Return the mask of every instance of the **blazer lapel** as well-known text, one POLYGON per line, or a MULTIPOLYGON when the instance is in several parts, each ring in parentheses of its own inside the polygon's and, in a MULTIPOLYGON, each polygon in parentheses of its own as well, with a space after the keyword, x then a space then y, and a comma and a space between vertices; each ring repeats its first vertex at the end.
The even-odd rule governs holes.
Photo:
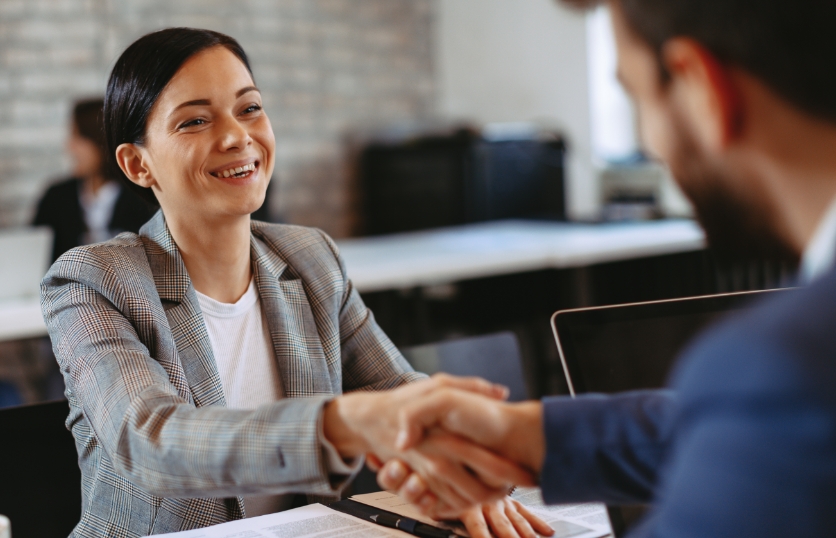
POLYGON ((212 405, 225 405, 222 386, 208 335, 194 289, 178 249, 167 227, 161 210, 139 231, 145 242, 147 256, 158 292, 164 306, 180 361, 197 407, 212 405))
POLYGON ((263 311, 271 334, 285 397, 292 398, 335 393, 314 315, 301 279, 296 278, 288 269, 287 263, 272 249, 267 246, 257 235, 251 238, 254 273, 263 311))

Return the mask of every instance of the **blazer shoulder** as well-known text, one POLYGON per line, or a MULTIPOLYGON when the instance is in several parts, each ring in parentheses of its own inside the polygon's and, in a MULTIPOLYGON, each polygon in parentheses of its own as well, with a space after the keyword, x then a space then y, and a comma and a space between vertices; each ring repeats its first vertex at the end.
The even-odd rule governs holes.
POLYGON ((75 247, 61 255, 52 266, 42 282, 46 287, 59 280, 77 280, 100 289, 113 285, 127 275, 133 273, 151 273, 145 252, 145 246, 140 236, 127 231, 105 242, 75 247))

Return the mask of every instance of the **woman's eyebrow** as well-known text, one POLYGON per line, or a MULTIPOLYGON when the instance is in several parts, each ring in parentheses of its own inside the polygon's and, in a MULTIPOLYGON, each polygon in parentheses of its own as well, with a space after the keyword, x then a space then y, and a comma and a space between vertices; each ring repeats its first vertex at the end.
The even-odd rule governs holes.
POLYGON ((260 93, 260 90, 255 86, 248 86, 239 90, 236 94, 236 98, 240 97, 245 94, 252 91, 255 91, 260 93))
POLYGON ((206 106, 211 105, 211 101, 208 99, 198 99, 184 102, 180 104, 172 110, 170 116, 175 112, 183 108, 191 106, 206 106))
MULTIPOLYGON (((207 106, 211 105, 211 101, 208 99, 198 99, 184 102, 180 104, 172 110, 172 114, 173 113, 182 108, 190 106, 207 106)), ((261 92, 256 86, 247 86, 237 91, 235 95, 237 99, 238 98, 247 93, 252 91, 261 92)))

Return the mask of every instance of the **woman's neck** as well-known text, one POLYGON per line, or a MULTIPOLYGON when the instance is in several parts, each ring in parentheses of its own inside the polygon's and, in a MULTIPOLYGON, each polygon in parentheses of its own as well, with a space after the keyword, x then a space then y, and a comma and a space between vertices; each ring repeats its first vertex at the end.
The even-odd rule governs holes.
POLYGON ((166 219, 168 227, 178 248, 195 289, 204 295, 224 303, 234 303, 244 295, 252 278, 250 247, 250 220, 248 216, 229 219, 208 221, 183 219, 166 219))

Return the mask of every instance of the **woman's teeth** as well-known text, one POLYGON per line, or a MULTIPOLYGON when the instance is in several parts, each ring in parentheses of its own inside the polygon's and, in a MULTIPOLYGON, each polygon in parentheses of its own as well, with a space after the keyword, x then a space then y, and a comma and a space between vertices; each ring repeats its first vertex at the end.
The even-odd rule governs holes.
POLYGON ((226 178, 233 177, 240 177, 245 175, 250 172, 255 170, 255 163, 251 163, 240 167, 231 168, 217 173, 217 176, 226 178))

